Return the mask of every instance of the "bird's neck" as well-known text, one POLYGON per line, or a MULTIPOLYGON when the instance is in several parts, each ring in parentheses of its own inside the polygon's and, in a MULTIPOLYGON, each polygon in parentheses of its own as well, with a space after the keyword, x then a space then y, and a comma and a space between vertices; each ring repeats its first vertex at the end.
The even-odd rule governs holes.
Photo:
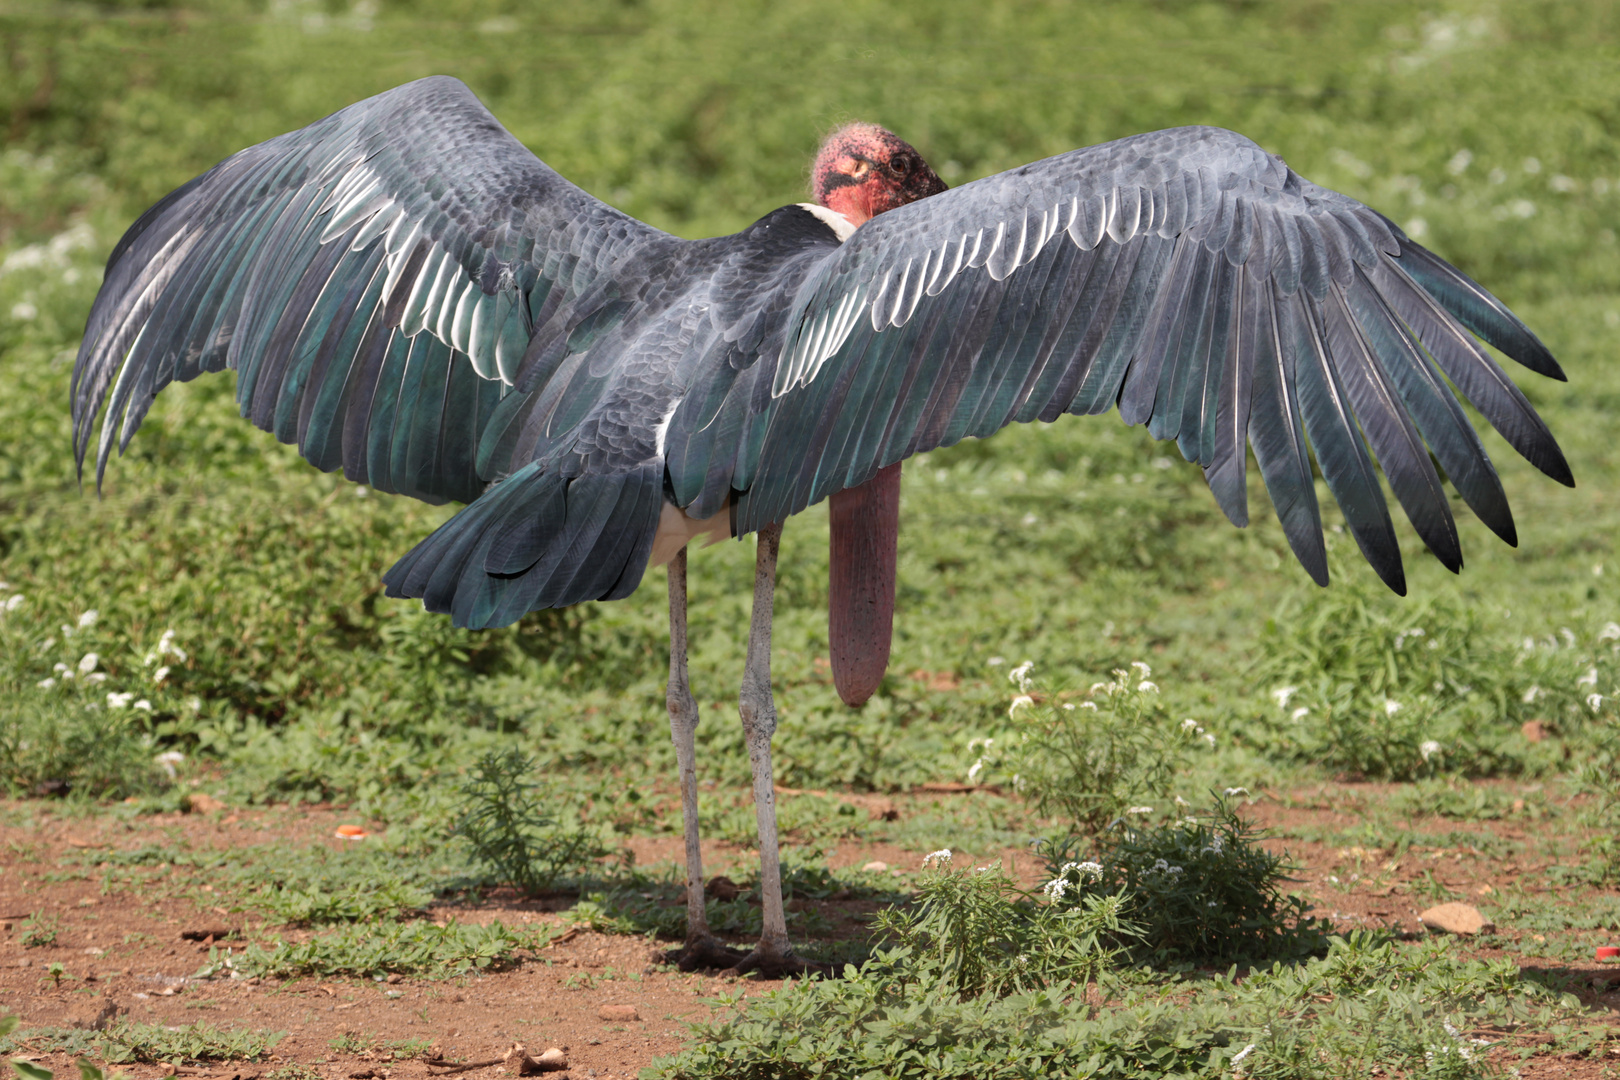
POLYGON ((871 194, 866 185, 850 184, 830 190, 821 202, 822 206, 842 215, 856 227, 862 225, 874 216, 871 200, 871 194))

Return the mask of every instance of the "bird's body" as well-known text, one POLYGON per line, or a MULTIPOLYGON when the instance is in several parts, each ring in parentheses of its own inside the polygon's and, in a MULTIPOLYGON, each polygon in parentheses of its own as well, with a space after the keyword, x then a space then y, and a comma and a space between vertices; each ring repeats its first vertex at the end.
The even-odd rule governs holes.
POLYGON ((791 966, 777 883, 770 771, 769 625, 777 536, 786 517, 833 497, 832 653, 846 700, 865 700, 887 659, 899 464, 908 456, 1024 422, 1111 409, 1181 447, 1235 524, 1247 523, 1246 462, 1250 446, 1291 545, 1308 572, 1327 583, 1311 453, 1367 558, 1393 589, 1405 591, 1400 557, 1373 456, 1429 549, 1454 571, 1462 558, 1439 470, 1492 529, 1512 543, 1516 532, 1500 483, 1447 379, 1532 463, 1567 484, 1571 474, 1545 425, 1472 334, 1543 374, 1563 377, 1545 347, 1498 301, 1365 205, 1307 182, 1245 137, 1215 128, 1176 128, 1070 152, 947 191, 913 148, 881 128, 853 124, 830 137, 812 169, 816 203, 781 207, 734 236, 684 241, 638 222, 570 185, 514 140, 459 81, 437 77, 400 87, 234 156, 148 210, 113 252, 74 373, 75 434, 81 462, 104 406, 97 476, 169 381, 234 367, 243 414, 323 467, 386 491, 469 504, 387 572, 387 588, 474 627, 504 625, 535 609, 629 595, 649 565, 670 561, 672 640, 669 702, 687 810, 692 940, 684 962, 728 961, 702 925, 692 734, 698 714, 685 678, 685 542, 760 533, 755 609, 742 702, 761 824, 766 931, 754 958, 772 970, 791 966))

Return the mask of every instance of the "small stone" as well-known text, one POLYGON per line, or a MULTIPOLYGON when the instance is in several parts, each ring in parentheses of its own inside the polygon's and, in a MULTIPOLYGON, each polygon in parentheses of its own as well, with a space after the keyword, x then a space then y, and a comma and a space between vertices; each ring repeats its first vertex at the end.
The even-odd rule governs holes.
POLYGON ((1546 739, 1549 735, 1547 724, 1543 721, 1538 719, 1524 722, 1521 726, 1521 733, 1530 743, 1538 743, 1546 739))
POLYGON ((391 973, 386 976, 385 982, 392 985, 401 984, 404 980, 404 976, 398 973, 391 973))
POLYGON ((872 861, 862 866, 862 872, 868 872, 879 873, 887 871, 889 867, 887 863, 882 861, 872 861))
POLYGON ((631 1022, 640 1020, 637 1008, 633 1005, 605 1005, 600 1007, 598 1011, 599 1019, 605 1022, 631 1022))
POLYGON ((1479 886, 1476 891, 1476 894, 1482 896, 1489 896, 1494 894, 1496 890, 1488 883, 1479 886))
POLYGON ((211 813, 226 810, 226 803, 211 795, 200 792, 194 792, 187 795, 185 802, 187 810, 194 813, 211 813))
POLYGON ((550 1047, 535 1059, 544 1071, 559 1071, 568 1069, 568 1061, 566 1053, 559 1047, 550 1047))
POLYGON ((1462 935, 1470 935, 1493 932, 1495 928, 1474 906, 1458 902, 1449 902, 1432 907, 1422 912, 1418 918, 1430 930, 1462 935))
POLYGON ((1526 807, 1526 803, 1524 799, 1515 799, 1511 805, 1511 811, 1514 813, 1523 813, 1526 807))

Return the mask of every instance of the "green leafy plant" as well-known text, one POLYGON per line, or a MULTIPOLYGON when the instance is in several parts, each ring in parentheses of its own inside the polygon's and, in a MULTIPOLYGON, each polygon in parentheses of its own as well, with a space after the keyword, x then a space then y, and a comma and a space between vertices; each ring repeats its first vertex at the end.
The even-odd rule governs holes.
POLYGON ((18 940, 24 948, 50 947, 56 943, 59 932, 59 918, 54 915, 48 915, 43 912, 35 912, 21 922, 18 927, 22 932, 18 940))
POLYGON ((537 794, 542 787, 530 778, 535 774, 535 761, 514 748, 484 755, 473 768, 472 776, 462 787, 463 804, 452 833, 467 840, 477 858, 527 896, 550 891, 564 874, 581 873, 595 860, 611 853, 592 830, 563 825, 547 811, 537 794))
POLYGON ((269 947, 254 944, 235 954, 211 948, 207 964, 198 972, 201 978, 229 971, 246 976, 287 978, 301 975, 369 977, 396 974, 435 979, 456 977, 475 970, 504 970, 521 961, 520 951, 531 952, 544 946, 556 932, 549 927, 532 930, 510 929, 498 921, 480 925, 451 922, 441 926, 419 920, 411 922, 345 926, 302 942, 279 942, 269 947))
POLYGON ((1227 799, 1217 798, 1212 812, 1155 827, 1139 828, 1122 823, 1099 839, 1073 835, 1037 841, 1036 850, 1045 863, 1049 880, 1044 891, 1060 907, 1090 904, 1103 897, 1124 902, 1140 929, 1140 945, 1156 961, 1219 963, 1300 957, 1321 951, 1326 945, 1328 926, 1304 914, 1309 906, 1301 897, 1283 894, 1287 860, 1260 845, 1260 834, 1239 818, 1227 799))
POLYGON ((950 851, 931 854, 914 904, 883 909, 872 922, 875 934, 893 948, 886 961, 941 975, 959 994, 1003 996, 1038 989, 1056 983, 1090 981, 1109 967, 1121 951, 1118 943, 1136 938, 1137 929, 1121 917, 1128 903, 1125 897, 1096 895, 1062 905, 1038 902, 996 863, 973 870, 956 870, 950 851))
POLYGON ((1019 689, 1008 708, 1008 729, 1002 736, 971 740, 968 749, 981 751, 968 777, 1002 776, 1044 816, 1060 816, 1089 832, 1098 832, 1139 802, 1166 798, 1189 750, 1213 747, 1214 739, 1195 720, 1172 721, 1148 665, 1139 661, 1113 672, 1111 681, 1094 684, 1082 701, 1064 700, 1075 695, 1042 689, 1031 676, 1032 661, 1014 668, 1008 677, 1019 689))
POLYGON ((244 1028, 224 1028, 201 1022, 177 1027, 121 1020, 110 1027, 100 1038, 103 1059, 113 1064, 185 1061, 255 1061, 263 1059, 286 1033, 244 1028))
POLYGON ((1602 631, 1586 640, 1566 629, 1560 635, 1521 638, 1487 620, 1477 608, 1442 594, 1403 603, 1372 585, 1353 582, 1342 588, 1315 590, 1265 622, 1252 677, 1270 690, 1276 708, 1264 711, 1249 736, 1278 756, 1292 756, 1371 778, 1407 780, 1450 772, 1477 775, 1546 770, 1557 760, 1556 743, 1538 747, 1521 736, 1521 726, 1532 719, 1542 726, 1538 738, 1583 736, 1611 713, 1597 687, 1611 688, 1620 674, 1615 655, 1602 631))

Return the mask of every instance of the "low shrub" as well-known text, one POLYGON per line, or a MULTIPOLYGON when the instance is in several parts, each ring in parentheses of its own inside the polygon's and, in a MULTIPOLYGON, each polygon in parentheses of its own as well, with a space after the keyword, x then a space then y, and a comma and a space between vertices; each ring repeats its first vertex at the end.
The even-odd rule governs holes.
POLYGON ((463 807, 451 832, 467 841, 476 859, 527 896, 550 891, 564 875, 586 873, 594 861, 612 853, 595 830, 563 825, 549 812, 537 794, 541 786, 528 778, 535 774, 535 762, 514 747, 502 753, 486 753, 474 767, 472 776, 462 785, 463 807))
POLYGON ((1030 674, 1034 665, 1026 660, 1008 675, 1019 691, 1011 700, 1005 734, 970 741, 969 748, 981 752, 968 774, 971 779, 1002 777, 1044 816, 1060 816, 1086 832, 1099 832, 1139 802, 1167 798, 1190 750, 1212 747, 1215 739, 1194 720, 1172 720, 1146 662, 1134 662, 1129 669, 1114 670, 1111 681, 1095 683, 1082 701, 1064 700, 1081 695, 1041 688, 1030 674))
POLYGON ((1121 895, 1084 897, 1067 904, 1040 903, 995 863, 972 871, 956 871, 949 850, 930 854, 914 905, 884 908, 873 921, 874 931, 890 946, 889 961, 942 977, 958 994, 1000 996, 1037 990, 1056 983, 1091 981, 1110 966, 1122 951, 1116 943, 1134 938, 1138 930, 1120 917, 1129 900, 1121 895))
POLYGON ((1036 846, 1048 869, 1047 895, 1059 909, 1086 909, 1104 899, 1122 903, 1139 928, 1139 953, 1156 963, 1223 963, 1300 957, 1321 952, 1326 947, 1327 925, 1304 914, 1309 906, 1299 897, 1282 893, 1288 867, 1286 858, 1260 845, 1260 835, 1238 817, 1227 799, 1217 798, 1212 812, 1155 827, 1135 827, 1122 822, 1101 841, 1075 835, 1038 841, 1036 846), (1095 858, 1086 861, 1081 855, 1100 842, 1095 858))

